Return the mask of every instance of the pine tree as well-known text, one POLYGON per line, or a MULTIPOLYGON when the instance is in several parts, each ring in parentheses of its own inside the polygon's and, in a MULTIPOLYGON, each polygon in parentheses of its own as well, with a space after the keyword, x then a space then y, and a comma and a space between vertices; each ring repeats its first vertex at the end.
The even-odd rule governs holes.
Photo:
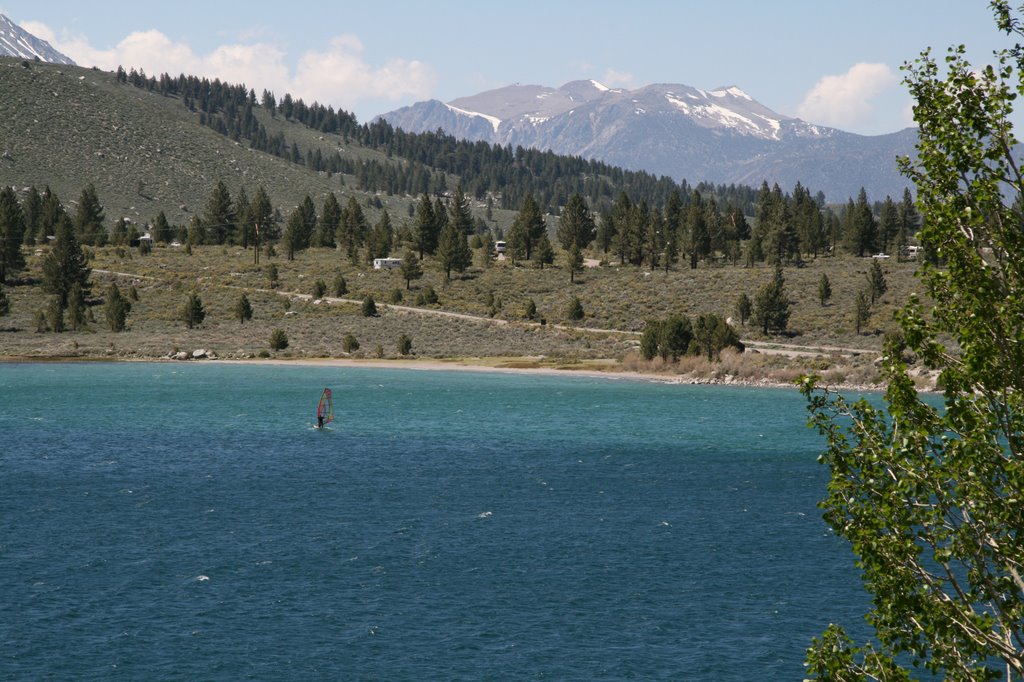
POLYGON ((166 217, 165 213, 161 210, 153 221, 152 232, 153 239, 158 243, 168 244, 172 240, 171 233, 171 229, 166 217))
POLYGON ((881 206, 878 222, 878 246, 880 251, 884 253, 890 253, 891 247, 897 243, 901 232, 901 228, 898 209, 891 197, 887 195, 881 206))
POLYGON ((872 259, 872 265, 867 275, 868 283, 868 291, 871 303, 873 304, 887 291, 887 283, 878 259, 872 259))
POLYGON ((557 238, 562 248, 568 251, 574 244, 583 250, 594 240, 596 231, 595 222, 582 195, 574 193, 568 200, 561 212, 557 234, 557 238))
POLYGON ((24 215, 13 188, 6 186, 0 190, 0 285, 4 284, 9 276, 25 268, 26 264, 21 248, 25 235, 26 225, 24 215))
POLYGON ((468 199, 464 195, 461 183, 457 187, 451 202, 448 207, 449 222, 453 224, 456 229, 467 235, 474 234, 474 225, 468 199))
POLYGON ((407 290, 411 289, 411 281, 420 279, 423 275, 423 271, 419 260, 414 251, 408 250, 404 256, 400 268, 400 273, 402 277, 406 282, 407 286, 407 290))
POLYGON ((46 242, 46 237, 56 235, 57 227, 62 219, 67 219, 70 225, 71 220, 56 194, 47 185, 42 194, 42 203, 37 236, 37 242, 42 243, 46 242))
POLYGON ((301 209, 297 208, 290 216, 285 228, 283 239, 286 250, 286 259, 290 261, 294 260, 296 253, 305 248, 306 240, 306 236, 305 232, 306 224, 301 213, 301 209))
POLYGON ((419 257, 422 261, 425 254, 435 254, 439 233, 432 203, 428 195, 423 193, 416 209, 413 233, 414 241, 419 253, 419 257))
POLYGON ((761 327, 764 334, 785 332, 790 315, 790 302, 784 286, 783 272, 780 265, 776 265, 772 280, 761 288, 755 298, 753 308, 753 318, 761 327))
POLYGON ((856 203, 849 201, 843 218, 847 247, 850 252, 860 257, 876 251, 877 225, 864 188, 860 189, 856 203))
POLYGON ((481 235, 480 244, 480 254, 481 266, 485 269, 490 268, 493 264, 497 256, 495 248, 494 240, 490 232, 485 232, 481 235))
POLYGON ((23 237, 23 242, 28 245, 40 243, 41 238, 39 234, 40 225, 42 217, 43 201, 42 196, 33 184, 21 205, 25 221, 25 231, 23 237))
POLYGON ((472 254, 468 244, 466 234, 459 229, 454 223, 449 221, 445 226, 440 236, 436 255, 441 268, 445 270, 446 281, 450 279, 452 270, 462 273, 472 264, 472 254))
POLYGON ((570 282, 574 282, 575 274, 582 272, 584 267, 584 258, 579 246, 575 243, 572 243, 567 253, 567 265, 570 272, 570 282))
POLYGON ((277 222, 275 218, 275 211, 269 196, 264 187, 260 185, 250 204, 250 218, 254 223, 255 237, 254 245, 257 251, 262 245, 271 243, 280 238, 277 222))
POLYGON ((115 283, 111 283, 106 292, 104 306, 104 310, 107 323, 111 331, 116 332, 125 331, 127 316, 131 310, 131 303, 121 294, 120 290, 115 283))
MULTIPOLYGON (((897 217, 899 224, 899 231, 897 239, 897 243, 905 248, 910 243, 910 239, 915 236, 918 229, 921 225, 921 219, 910 192, 909 188, 905 188, 903 194, 902 199, 897 209, 897 217)), ((900 249, 898 256, 903 257, 903 249, 900 249)))
POLYGON ((79 331, 85 328, 88 309, 86 305, 85 297, 80 285, 74 282, 68 294, 66 323, 74 331, 79 331))
POLYGON ((752 313, 752 304, 746 293, 741 293, 736 302, 735 307, 736 316, 739 317, 741 326, 745 326, 752 313))
POLYGON ((554 251, 546 232, 540 236, 537 242, 536 249, 536 259, 540 268, 543 269, 544 265, 552 264, 554 261, 554 251))
POLYGON ((381 217, 374 226, 367 241, 367 260, 372 262, 373 258, 385 258, 390 255, 392 248, 394 235, 391 220, 388 212, 385 210, 381 212, 381 217))
POLYGON ((233 205, 230 193, 224 181, 218 181, 208 200, 202 216, 202 220, 205 230, 207 243, 218 244, 233 243, 235 236, 235 217, 233 205))
POLYGON ((253 311, 251 304, 246 294, 242 292, 234 308, 235 317, 239 320, 240 324, 252 319, 253 311))
POLYGON ((104 217, 103 208, 100 203, 94 186, 90 183, 81 193, 76 213, 75 226, 79 240, 84 244, 101 246, 106 243, 107 237, 104 225, 104 217))
POLYGON ((707 213, 700 194, 695 191, 685 212, 684 217, 685 250, 688 256, 691 269, 696 269, 700 259, 706 257, 710 252, 710 235, 707 228, 707 213))
POLYGON ((858 292, 855 302, 855 330, 858 335, 861 333, 863 325, 867 323, 870 317, 871 306, 872 304, 870 291, 862 290, 858 292))
POLYGON ((521 253, 526 260, 530 260, 534 249, 541 235, 546 233, 546 222, 533 196, 528 194, 523 200, 510 232, 509 241, 515 241, 515 248, 521 253))
POLYGON ((319 235, 318 246, 334 248, 337 243, 337 234, 341 223, 342 215, 342 209, 334 193, 330 191, 324 200, 319 219, 318 233, 319 235))
POLYGON ((827 274, 823 273, 818 284, 818 295, 821 306, 825 306, 832 296, 832 290, 830 281, 827 274))
POLYGON ((117 246, 124 246, 130 244, 129 236, 128 223, 126 219, 122 217, 115 222, 110 235, 110 244, 117 246))
POLYGON ((254 244, 255 238, 255 227, 252 215, 252 204, 243 185, 235 197, 232 210, 234 215, 235 230, 232 242, 241 246, 245 249, 254 244))
POLYGON ((743 347, 735 331, 726 321, 716 314, 704 314, 698 316, 693 325, 693 341, 698 352, 704 354, 709 362, 719 360, 721 352, 725 347, 733 347, 742 351, 743 347))
POLYGON ((185 302, 180 311, 180 319, 185 322, 188 328, 191 329, 200 324, 204 321, 206 314, 200 296, 195 292, 191 292, 185 302))
POLYGON ((55 333, 61 333, 65 331, 64 308, 57 296, 51 297, 51 299, 45 311, 45 317, 48 328, 55 333))
POLYGON ((625 191, 621 191, 613 205, 609 216, 615 236, 613 246, 616 254, 619 258, 620 264, 631 262, 641 240, 639 235, 640 227, 637 222, 637 212, 633 203, 625 191))
POLYGON ((358 250, 364 244, 368 230, 368 224, 361 206, 355 196, 350 196, 345 209, 343 212, 337 241, 340 248, 345 252, 352 263, 356 263, 358 258, 358 250))
POLYGON ((64 215, 56 227, 56 236, 52 249, 42 261, 43 290, 53 294, 62 310, 67 307, 68 295, 75 283, 81 288, 84 296, 90 289, 89 279, 90 271, 85 257, 79 245, 68 219, 64 215))

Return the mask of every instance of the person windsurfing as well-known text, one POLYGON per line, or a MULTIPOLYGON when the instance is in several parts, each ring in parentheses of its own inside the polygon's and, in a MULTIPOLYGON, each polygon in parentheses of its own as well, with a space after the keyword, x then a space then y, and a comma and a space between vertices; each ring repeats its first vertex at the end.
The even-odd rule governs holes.
POLYGON ((333 407, 331 391, 329 388, 325 388, 321 396, 317 409, 317 429, 323 429, 326 423, 333 421, 333 407))

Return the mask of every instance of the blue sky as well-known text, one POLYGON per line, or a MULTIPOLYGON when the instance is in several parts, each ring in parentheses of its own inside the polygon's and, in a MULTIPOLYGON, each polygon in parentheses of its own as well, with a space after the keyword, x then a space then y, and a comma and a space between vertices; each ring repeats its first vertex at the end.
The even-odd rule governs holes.
POLYGON ((975 64, 989 63, 992 50, 1007 46, 1007 39, 995 29, 986 0, 786 0, 768 3, 763 0, 583 2, 522 0, 514 2, 405 2, 321 2, 317 0, 232 3, 189 0, 84 2, 0 0, 0 12, 86 66, 143 68, 149 74, 165 72, 203 75, 272 91, 280 97, 284 92, 354 112, 361 120, 426 98, 449 100, 517 82, 556 86, 572 80, 593 78, 613 87, 637 87, 652 83, 679 83, 706 89, 735 84, 764 105, 784 114, 862 134, 882 134, 913 124, 899 66, 929 47, 941 55, 949 45, 965 43, 975 64))

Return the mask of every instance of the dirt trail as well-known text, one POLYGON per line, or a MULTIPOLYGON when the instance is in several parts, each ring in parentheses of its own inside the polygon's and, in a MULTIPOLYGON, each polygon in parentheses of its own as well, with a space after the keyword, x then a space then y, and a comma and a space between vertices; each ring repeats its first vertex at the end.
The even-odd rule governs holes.
MULTIPOLYGON (((741 340, 747 348, 761 353, 783 355, 793 357, 838 354, 850 356, 879 353, 872 349, 833 346, 819 346, 792 344, 769 341, 741 340)), ((384 303, 376 303, 378 310, 393 310, 413 314, 448 318, 495 325, 508 325, 509 320, 443 310, 384 303)), ((612 334, 635 338, 640 336, 641 332, 624 330, 587 327, 559 324, 547 324, 550 328, 568 331, 601 334, 612 334)), ((232 289, 256 291, 273 294, 306 301, 315 301, 312 295, 299 292, 222 284, 218 286, 232 289)), ((98 269, 95 272, 126 278, 154 281, 161 281, 158 277, 98 269)), ((339 297, 325 297, 319 300, 329 304, 343 304, 362 305, 362 300, 339 297)), ((528 326, 546 326, 539 322, 523 320, 516 323, 528 326)))

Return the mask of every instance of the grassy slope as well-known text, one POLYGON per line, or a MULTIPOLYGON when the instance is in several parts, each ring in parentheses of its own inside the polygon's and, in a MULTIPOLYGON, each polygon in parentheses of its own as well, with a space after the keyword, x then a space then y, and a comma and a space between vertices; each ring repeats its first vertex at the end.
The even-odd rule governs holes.
MULTIPOLYGON (((91 181, 96 187, 109 223, 123 216, 139 222, 150 222, 162 209, 172 224, 186 224, 194 213, 200 213, 218 180, 224 180, 233 196, 243 186, 251 198, 258 187, 263 185, 285 217, 308 193, 319 207, 329 191, 335 192, 342 204, 353 194, 365 205, 367 194, 356 189, 352 176, 327 176, 237 143, 199 124, 199 115, 186 110, 177 98, 166 97, 117 82, 112 72, 32 62, 26 69, 20 60, 0 57, 0 154, 0 184, 20 188, 49 185, 71 212, 83 188, 91 181)), ((385 159, 381 153, 345 143, 340 136, 323 134, 259 110, 257 114, 271 135, 283 130, 289 143, 295 141, 303 152, 319 147, 325 155, 340 150, 345 157, 385 159)), ((405 218, 412 197, 380 196, 396 226, 405 218)), ((498 211, 497 221, 507 227, 512 213, 498 211)), ((365 209, 372 224, 378 219, 377 210, 365 209)))
MULTIPOLYGON (((546 364, 565 367, 602 359, 624 360, 631 369, 658 369, 634 359, 643 320, 678 312, 693 316, 704 312, 730 315, 740 291, 752 296, 773 275, 770 268, 707 267, 657 272, 615 267, 589 269, 571 285, 564 267, 514 267, 502 261, 487 269, 476 268, 447 284, 436 267, 428 266, 425 277, 408 293, 398 273, 375 271, 365 265, 353 266, 336 250, 311 249, 290 262, 278 257, 253 266, 251 252, 235 247, 197 247, 191 256, 179 248, 156 248, 150 256, 140 256, 137 251, 110 247, 94 250, 94 294, 99 295, 112 280, 125 290, 134 283, 141 299, 133 304, 128 333, 105 332, 102 305, 93 307, 95 321, 85 332, 36 334, 33 329, 33 313, 45 306, 46 296, 37 285, 8 286, 12 313, 0 322, 0 356, 161 357, 175 350, 212 349, 221 357, 252 357, 267 353, 271 330, 282 328, 291 343, 278 357, 348 357, 341 344, 346 334, 353 334, 361 345, 353 357, 397 357, 396 342, 402 333, 412 338, 415 355, 436 358, 544 356, 546 364), (369 295, 382 305, 396 289, 403 291, 402 305, 413 306, 416 293, 429 284, 439 292, 440 304, 429 308, 480 316, 478 320, 463 320, 385 308, 378 318, 363 318, 358 301, 369 295), (347 279, 349 303, 317 304, 307 300, 317 278, 330 285, 339 273, 347 279), (208 315, 201 327, 189 330, 177 317, 188 291, 199 291, 208 315), (244 290, 255 309, 254 320, 240 325, 232 310, 244 290), (522 315, 525 298, 532 297, 548 325, 529 324, 522 315), (575 325, 566 318, 567 304, 573 294, 581 299, 587 317, 575 325), (490 293, 497 298, 499 323, 487 321, 485 301, 490 293), (270 291, 266 271, 271 262, 279 269, 279 290, 270 291)), ((760 353, 716 367, 695 367, 692 361, 681 369, 702 374, 791 379, 803 368, 830 372, 832 380, 865 383, 874 380, 872 362, 881 343, 881 332, 891 324, 892 311, 913 287, 913 263, 886 262, 889 291, 876 306, 866 331, 858 336, 853 329, 853 301, 865 282, 869 259, 822 259, 786 271, 787 289, 793 302, 790 337, 764 337, 749 326, 739 330, 750 341, 861 348, 867 353, 853 358, 824 353, 818 358, 789 359, 760 353), (832 304, 822 307, 816 299, 817 281, 827 271, 835 291, 832 304)), ((38 276, 40 257, 32 255, 29 276, 38 276)))

